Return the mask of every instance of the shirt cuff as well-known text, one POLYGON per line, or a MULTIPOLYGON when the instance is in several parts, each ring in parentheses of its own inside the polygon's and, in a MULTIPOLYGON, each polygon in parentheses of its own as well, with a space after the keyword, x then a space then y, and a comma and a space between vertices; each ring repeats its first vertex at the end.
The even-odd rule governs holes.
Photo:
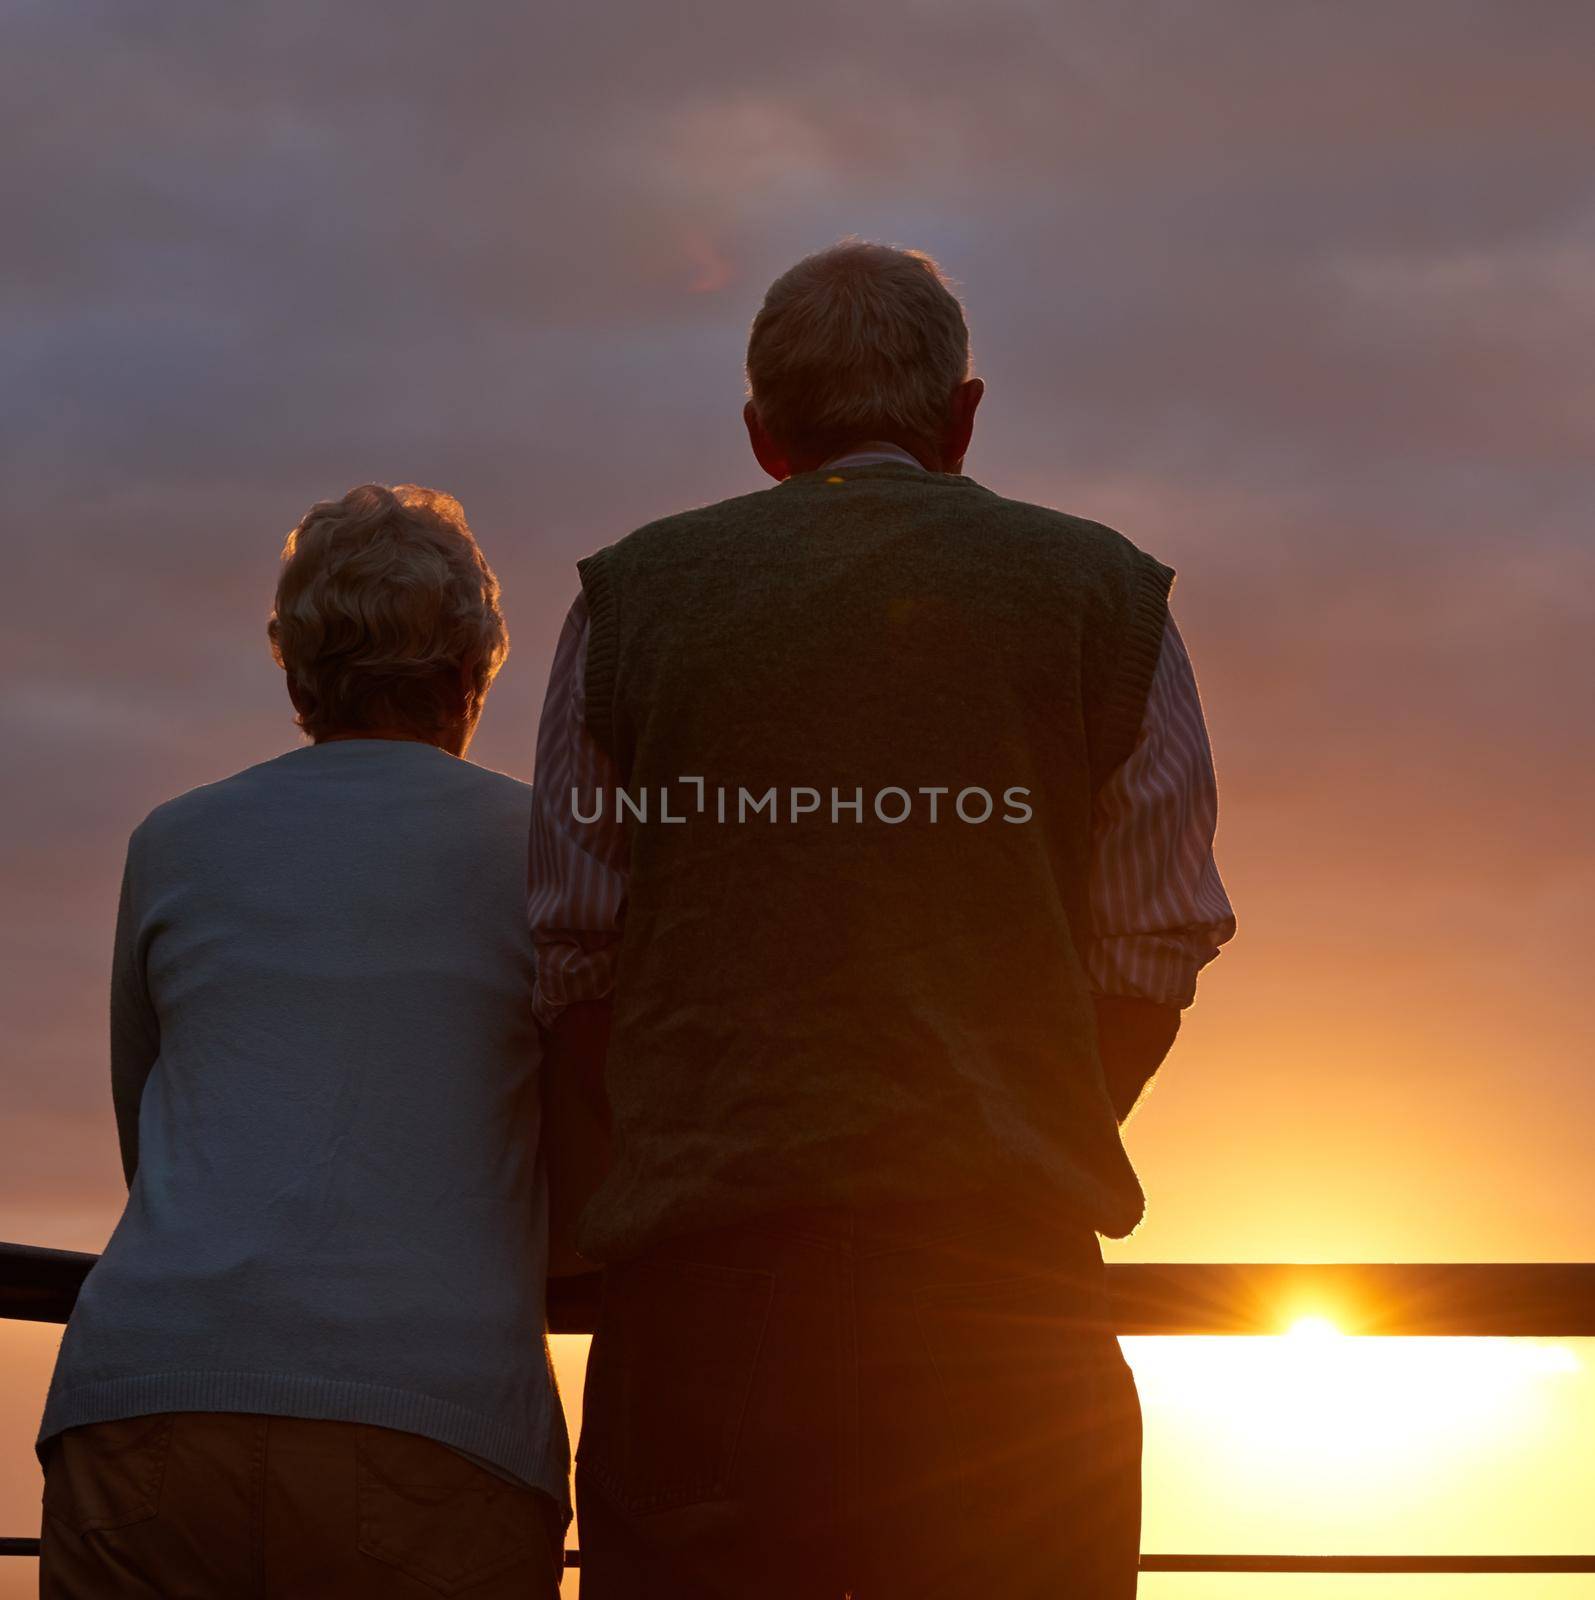
POLYGON ((1229 935, 1222 929, 1201 928, 1167 933, 1140 933, 1104 937, 1093 942, 1087 953, 1086 968, 1095 993, 1105 996, 1140 1000, 1185 1009, 1194 1002, 1198 973, 1219 954, 1219 945, 1229 935))
POLYGON ((617 934, 613 939, 594 943, 559 942, 537 945, 537 977, 532 1002, 534 1015, 545 1028, 551 1028, 569 1005, 605 998, 613 990, 620 949, 620 940, 617 934))

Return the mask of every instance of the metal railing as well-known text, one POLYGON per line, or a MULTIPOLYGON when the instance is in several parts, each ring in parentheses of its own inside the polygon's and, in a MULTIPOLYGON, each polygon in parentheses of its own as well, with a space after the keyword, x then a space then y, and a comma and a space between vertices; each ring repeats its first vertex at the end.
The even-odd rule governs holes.
MULTIPOLYGON (((1595 1337, 1595 1264, 1327 1264, 1111 1264, 1107 1269, 1113 1326, 1121 1335, 1276 1335, 1295 1316, 1326 1313, 1347 1334, 1395 1336, 1595 1337)), ((1429 1574, 1595 1573, 1595 1554, 1529 1555, 1326 1555, 1159 1553, 1141 1555, 1142 1572, 1429 1574)), ((94 1255, 0 1243, 0 1318, 64 1324, 94 1255)), ((597 1278, 555 1279, 549 1285, 549 1328, 556 1333, 591 1333, 599 1306, 597 1278)), ((2 1538, 0 1555, 38 1555, 37 1538, 2 1538)), ((579 1566, 578 1552, 570 1551, 567 1564, 579 1566)))

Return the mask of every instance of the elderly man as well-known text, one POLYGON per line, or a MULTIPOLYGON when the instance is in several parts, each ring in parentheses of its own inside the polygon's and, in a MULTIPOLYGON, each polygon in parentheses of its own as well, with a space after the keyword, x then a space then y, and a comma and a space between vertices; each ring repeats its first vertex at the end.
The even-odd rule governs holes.
POLYGON ((1145 1205, 1118 1130, 1169 1047, 1200 970, 1234 928, 1212 855, 1216 789, 1195 681, 1166 604, 1173 573, 1107 527, 996 495, 961 473, 980 397, 961 308, 932 262, 920 254, 851 242, 803 260, 772 285, 750 331, 746 423, 755 457, 778 486, 652 523, 580 564, 581 588, 560 643, 540 733, 530 909, 558 1073, 601 1082, 612 1123, 614 1162, 580 1218, 576 1248, 606 1269, 577 1466, 585 1597, 1126 1596, 1137 1586, 1140 1420, 1133 1382, 1108 1324, 1097 1234, 1128 1235, 1145 1205))

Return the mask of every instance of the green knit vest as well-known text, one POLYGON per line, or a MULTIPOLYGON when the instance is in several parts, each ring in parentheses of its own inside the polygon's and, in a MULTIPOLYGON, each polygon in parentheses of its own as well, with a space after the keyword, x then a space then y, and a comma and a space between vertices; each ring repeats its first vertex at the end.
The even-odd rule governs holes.
POLYGON ((879 1204, 1003 1191, 1025 1205, 1122 1237, 1145 1208, 1102 1078, 1083 954, 1092 932, 1088 898, 1093 795, 1134 746, 1160 645, 1172 572, 1104 526, 998 496, 969 479, 890 464, 800 475, 774 488, 652 523, 579 564, 591 617, 587 664, 588 725, 622 772, 631 855, 628 898, 606 1078, 615 1127, 616 1164, 580 1222, 579 1246, 595 1260, 624 1259, 670 1236, 806 1206, 879 1204))

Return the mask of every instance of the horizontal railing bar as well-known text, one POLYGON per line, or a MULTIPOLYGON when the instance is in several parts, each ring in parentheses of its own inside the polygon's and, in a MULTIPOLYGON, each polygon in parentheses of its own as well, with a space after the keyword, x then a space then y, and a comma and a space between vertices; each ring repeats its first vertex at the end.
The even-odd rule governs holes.
POLYGON ((1140 1557, 1141 1572, 1320 1573, 1337 1574, 1436 1574, 1595 1573, 1595 1555, 1517 1555, 1495 1556, 1444 1555, 1317 1555, 1153 1554, 1140 1557))
POLYGON ((90 1254, 0 1242, 0 1317, 17 1320, 65 1323, 82 1282, 97 1258, 90 1254))
POLYGON ((1113 1330, 1125 1335, 1263 1335, 1280 1333, 1300 1316, 1324 1315, 1344 1333, 1369 1336, 1595 1337, 1595 1266, 1587 1263, 1396 1263, 1328 1264, 1231 1263, 1110 1264, 1107 1270, 1113 1330))
MULTIPOLYGON (((1296 1316, 1327 1315, 1343 1332, 1369 1335, 1526 1336, 1595 1337, 1595 1265, 1583 1263, 1415 1264, 1136 1263, 1107 1267, 1111 1326, 1122 1335, 1255 1335, 1281 1332, 1296 1316)), ((1365 1573, 1595 1573, 1595 1555, 1485 1556, 1146 1554, 1139 1563, 1144 1572, 1365 1573)), ((0 1318, 65 1323, 96 1255, 0 1242, 0 1318)), ((547 1294, 550 1331, 588 1334, 596 1324, 600 1278, 594 1275, 551 1280, 547 1294)), ((0 1537, 0 1556, 38 1556, 38 1539, 0 1537)), ((569 1551, 566 1565, 579 1566, 579 1552, 569 1551)))
MULTIPOLYGON (((1279 1333, 1300 1315, 1326 1315, 1345 1333, 1388 1336, 1595 1337, 1595 1265, 1583 1263, 1295 1264, 1257 1263, 1134 1263, 1107 1267, 1111 1327, 1123 1335, 1255 1335, 1279 1333)), ((0 1243, 0 1318, 64 1323, 94 1255, 0 1243)), ((557 1333, 591 1333, 597 1316, 599 1286, 597 1274, 550 1281, 548 1297, 549 1327, 557 1333)))
MULTIPOLYGON (((1422 1574, 1595 1573, 1595 1555, 1419 1556, 1379 1555, 1319 1555, 1147 1554, 1140 1557, 1141 1572, 1230 1573, 1422 1574)), ((0 1538, 0 1556, 39 1556, 39 1540, 29 1538, 0 1538)), ((580 1568, 579 1550, 568 1550, 564 1564, 569 1568, 580 1568)))

